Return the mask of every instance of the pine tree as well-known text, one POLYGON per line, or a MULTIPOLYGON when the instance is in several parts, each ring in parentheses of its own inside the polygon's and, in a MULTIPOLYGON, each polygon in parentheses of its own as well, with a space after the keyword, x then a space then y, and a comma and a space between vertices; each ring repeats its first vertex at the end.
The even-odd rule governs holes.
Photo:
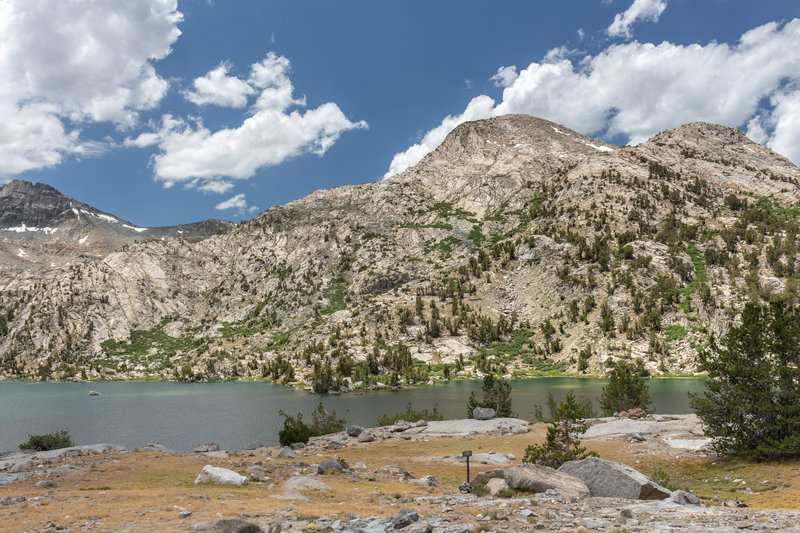
POLYGON ((491 408, 495 410, 497 417, 511 417, 513 414, 511 410, 512 405, 511 394, 511 387, 509 383, 498 379, 490 373, 485 376, 482 387, 482 391, 483 397, 481 402, 478 402, 473 391, 469 396, 467 409, 469 418, 473 418, 473 411, 477 407, 491 408))
POLYGON ((642 360, 638 359, 635 364, 624 361, 617 361, 611 373, 609 383, 602 390, 600 401, 600 407, 604 416, 638 407, 648 412, 652 399, 645 379, 649 374, 642 360))
POLYGON ((539 464, 553 468, 557 468, 567 461, 583 459, 590 456, 597 456, 595 452, 587 452, 586 448, 581 446, 577 435, 586 431, 587 427, 582 419, 584 411, 583 407, 578 403, 571 389, 565 398, 553 412, 551 421, 544 445, 530 445, 526 448, 523 462, 539 464))
POLYGON ((731 329, 720 345, 713 339, 709 350, 700 354, 700 368, 708 374, 704 396, 692 395, 691 405, 704 424, 706 434, 715 438, 713 445, 719 453, 761 457, 800 457, 800 308, 791 308, 780 300, 764 306, 748 302, 742 313, 742 324, 731 329))

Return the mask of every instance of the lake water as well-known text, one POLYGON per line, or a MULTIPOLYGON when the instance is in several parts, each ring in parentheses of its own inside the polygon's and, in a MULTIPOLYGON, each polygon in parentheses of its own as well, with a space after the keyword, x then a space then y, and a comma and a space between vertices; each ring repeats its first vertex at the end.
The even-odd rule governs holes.
MULTIPOLYGON (((335 409, 338 415, 345 415, 349 423, 375 427, 378 415, 398 413, 410 402, 415 409, 437 407, 448 418, 465 418, 466 400, 472 390, 480 397, 481 381, 455 381, 430 387, 391 391, 370 391, 361 395, 319 396, 270 384, 247 382, 206 383, 136 382, 68 383, 13 382, 1 381, 0 386, 0 450, 13 450, 31 434, 49 433, 64 428, 68 429, 76 444, 108 442, 133 447, 156 442, 181 452, 191 451, 197 444, 214 441, 224 449, 239 450, 249 443, 259 441, 267 445, 278 444, 277 433, 284 423, 279 410, 294 414, 302 412, 306 421, 310 420, 312 411, 321 400, 327 410, 335 409), (87 396, 89 390, 101 392, 102 396, 87 396)), ((558 377, 511 381, 513 409, 521 418, 530 419, 534 405, 545 403, 549 391, 559 401, 570 389, 596 402, 606 381, 602 379, 558 377)), ((691 413, 687 392, 701 393, 704 387, 701 379, 665 379, 648 380, 656 412, 674 414, 691 413)))

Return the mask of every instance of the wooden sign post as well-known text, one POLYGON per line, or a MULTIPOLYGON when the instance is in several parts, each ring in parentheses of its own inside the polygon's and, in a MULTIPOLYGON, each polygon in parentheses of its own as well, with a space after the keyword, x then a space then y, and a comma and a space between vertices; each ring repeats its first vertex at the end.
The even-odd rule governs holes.
POLYGON ((470 478, 470 468, 469 463, 472 452, 471 450, 467 450, 462 452, 462 457, 466 458, 467 472, 467 481, 466 479, 467 484, 469 484, 470 478))

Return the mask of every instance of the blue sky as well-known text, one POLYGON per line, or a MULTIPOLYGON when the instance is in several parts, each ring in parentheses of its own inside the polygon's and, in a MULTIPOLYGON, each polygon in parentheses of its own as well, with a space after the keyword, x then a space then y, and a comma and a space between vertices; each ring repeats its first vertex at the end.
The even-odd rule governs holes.
POLYGON ((210 218, 240 220, 322 188, 380 180, 416 162, 460 122, 512 112, 531 113, 617 144, 641 142, 653 134, 698 119, 742 128, 753 138, 800 162, 800 24, 800 4, 795 0, 720 0, 452 1, 154 0, 81 0, 0 0, 0 180, 19 178, 49 183, 68 195, 142 226, 172 225, 210 218))

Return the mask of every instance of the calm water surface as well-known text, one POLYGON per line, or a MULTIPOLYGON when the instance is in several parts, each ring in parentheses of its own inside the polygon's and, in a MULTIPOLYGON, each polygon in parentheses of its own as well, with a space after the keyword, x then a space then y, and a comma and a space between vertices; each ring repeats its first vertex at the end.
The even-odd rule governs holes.
MULTIPOLYGON (((414 408, 432 408, 435 404, 447 419, 466 417, 466 401, 471 391, 480 392, 481 381, 459 381, 418 389, 366 392, 362 395, 320 396, 263 383, 200 383, 186 384, 166 382, 42 383, 0 382, 0 450, 13 450, 31 434, 47 433, 67 427, 76 444, 108 442, 133 447, 155 442, 184 453, 202 442, 216 441, 223 449, 238 450, 255 440, 271 446, 277 443, 277 434, 283 423, 279 409, 292 414, 303 412, 305 420, 310 420, 312 411, 321 400, 325 408, 346 416, 349 423, 375 427, 377 417, 385 413, 395 413, 411 402, 414 408), (88 397, 89 389, 101 392, 102 396, 88 397)), ((513 408, 521 418, 530 419, 534 404, 544 404, 549 391, 560 401, 569 389, 596 401, 607 380, 560 377, 511 381, 513 408)), ((678 414, 691 412, 687 393, 703 391, 702 379, 655 379, 649 381, 656 412, 678 414)))

